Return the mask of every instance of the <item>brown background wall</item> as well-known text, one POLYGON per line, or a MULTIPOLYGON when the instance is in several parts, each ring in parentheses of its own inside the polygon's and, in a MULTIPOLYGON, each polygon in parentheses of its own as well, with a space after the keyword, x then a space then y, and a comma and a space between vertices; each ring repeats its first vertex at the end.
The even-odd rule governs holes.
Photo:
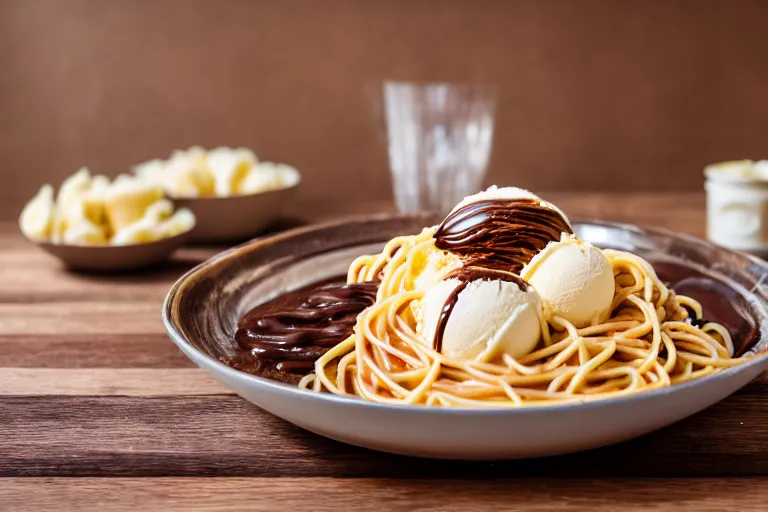
POLYGON ((354 196, 360 200, 390 197, 385 148, 374 126, 373 96, 382 78, 496 83, 500 91, 496 141, 488 181, 540 189, 700 189, 700 167, 713 160, 768 155, 768 1, 543 0, 516 1, 342 0, 231 1, 177 0, 0 0, 0 217, 15 216, 23 202, 43 181, 58 181, 85 163, 98 172, 115 174, 146 158, 168 155, 173 148, 193 145, 250 145, 264 158, 289 162, 304 172, 304 200, 354 196))

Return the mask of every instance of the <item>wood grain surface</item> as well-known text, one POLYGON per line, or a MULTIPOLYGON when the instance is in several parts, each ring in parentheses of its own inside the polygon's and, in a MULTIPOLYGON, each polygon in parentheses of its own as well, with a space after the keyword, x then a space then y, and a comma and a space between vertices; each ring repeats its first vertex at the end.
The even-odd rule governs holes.
MULTIPOLYGON (((163 332, 159 309, 165 293, 179 274, 222 248, 193 248, 180 250, 173 262, 151 271, 113 276, 95 276, 65 272, 56 261, 22 239, 12 223, 0 223, 0 511, 106 510, 283 510, 300 507, 316 510, 562 510, 628 511, 633 510, 764 510, 768 492, 768 379, 765 375, 717 405, 672 427, 617 446, 559 457, 490 463, 433 461, 378 453, 345 445, 311 434, 272 416, 242 400, 186 360, 163 332)), ((666 227, 701 236, 704 230, 702 194, 571 195, 544 194, 574 217, 597 217, 666 227)), ((357 205, 357 211, 387 208, 379 203, 357 205)))
POLYGON ((408 512, 429 510, 487 512, 514 511, 554 512, 572 510, 600 512, 676 510, 680 511, 723 512, 732 504, 738 504, 738 510, 751 511, 763 510, 768 496, 768 487, 762 479, 609 479, 533 480, 524 478, 511 480, 397 480, 329 478, 220 478, 176 478, 138 479, 131 478, 101 479, 44 478, 10 479, 0 482, 0 490, 4 491, 7 505, 17 512, 37 512, 41 510, 56 510, 64 503, 81 512, 101 511, 105 510, 155 512, 171 510, 240 511, 280 511, 301 509, 346 511, 357 510, 408 512))

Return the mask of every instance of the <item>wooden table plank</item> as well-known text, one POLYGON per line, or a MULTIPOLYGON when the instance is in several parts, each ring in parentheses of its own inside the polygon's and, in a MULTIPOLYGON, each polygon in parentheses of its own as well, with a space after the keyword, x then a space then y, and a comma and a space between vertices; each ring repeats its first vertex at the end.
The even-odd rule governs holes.
POLYGON ((109 510, 120 511, 164 512, 168 510, 201 511, 272 511, 295 510, 332 511, 361 510, 381 511, 462 511, 491 512, 521 510, 555 512, 569 510, 604 512, 686 511, 717 512, 732 510, 747 512, 764 511, 768 493, 768 479, 670 479, 538 480, 534 479, 449 481, 428 479, 416 480, 257 478, 214 478, 202 480, 193 478, 119 479, 54 479, 11 479, 0 482, 0 501, 15 512, 37 512, 41 510, 56 510, 64 503, 81 512, 109 510))
POLYGON ((98 276, 64 271, 47 256, 31 261, 15 261, 4 254, 1 259, 6 267, 0 271, 0 280, 3 284, 0 288, 0 303, 25 303, 64 302, 86 300, 132 301, 143 300, 156 302, 164 297, 173 281, 184 272, 194 266, 193 262, 166 264, 152 271, 139 274, 110 275, 98 276))
POLYGON ((139 369, 135 368, 101 369, 17 368, 0 368, 0 395, 25 396, 109 396, 113 395, 128 396, 219 395, 230 395, 234 393, 216 380, 208 373, 199 369, 139 369))
POLYGON ((161 301, 114 301, 80 300, 50 303, 0 304, 0 335, 55 335, 59 333, 79 333, 88 335, 99 334, 160 334, 165 332, 160 316, 161 301))
POLYGON ((481 476, 487 477, 536 476, 546 477, 681 476, 768 476, 768 385, 763 381, 750 385, 723 402, 687 420, 638 439, 588 452, 544 459, 487 463, 445 462, 388 455, 343 445, 304 431, 266 413, 235 396, 130 397, 113 396, 93 397, 42 396, 38 397, 0 397, 0 434, 0 476, 202 476, 206 475, 271 476, 333 476, 401 478, 481 476))
POLYGON ((166 333, 144 334, 81 334, 64 332, 50 335, 30 334, 0 335, 0 367, 35 368, 189 368, 195 366, 169 339, 166 333))

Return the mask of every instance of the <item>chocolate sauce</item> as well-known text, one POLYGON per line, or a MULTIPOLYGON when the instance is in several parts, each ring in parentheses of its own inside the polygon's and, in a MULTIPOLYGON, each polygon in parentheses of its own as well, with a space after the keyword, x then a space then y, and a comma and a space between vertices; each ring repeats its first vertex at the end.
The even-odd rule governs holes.
POLYGON ((518 274, 527 263, 550 242, 559 241, 563 232, 571 234, 572 230, 566 219, 556 210, 542 205, 540 200, 528 199, 495 199, 470 203, 461 207, 450 213, 438 228, 434 236, 436 247, 457 254, 465 260, 465 264, 508 271, 518 274))
POLYGON ((521 290, 528 290, 531 285, 518 276, 504 271, 492 269, 475 267, 462 267, 448 274, 445 279, 458 279, 460 282, 451 292, 446 299, 436 326, 433 342, 433 347, 437 352, 441 352, 444 333, 451 314, 458 300, 458 296, 467 286, 471 281, 482 280, 496 280, 516 283, 521 290))
POLYGON ((699 329, 711 321, 702 318, 698 318, 694 309, 686 305, 682 305, 683 309, 686 311, 688 316, 683 321, 699 329))
POLYGON ((296 290, 257 307, 244 316, 239 325, 235 340, 245 353, 235 364, 239 369, 277 380, 292 382, 298 381, 301 376, 312 371, 315 361, 326 352, 352 334, 358 314, 374 303, 379 282, 344 284, 337 280, 335 284, 322 283, 296 290))
POLYGON ((756 314, 747 297, 724 282, 715 279, 693 268, 681 264, 670 262, 650 261, 660 279, 671 287, 676 294, 689 296, 700 303, 707 319, 697 318, 694 311, 687 309, 689 316, 685 321, 698 328, 711 321, 723 325, 733 337, 735 356, 741 356, 752 348, 759 338, 760 332, 756 314))

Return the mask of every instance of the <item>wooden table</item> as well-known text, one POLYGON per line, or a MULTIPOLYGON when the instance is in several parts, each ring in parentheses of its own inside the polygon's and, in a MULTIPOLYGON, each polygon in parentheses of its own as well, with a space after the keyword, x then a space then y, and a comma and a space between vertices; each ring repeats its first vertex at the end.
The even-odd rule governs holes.
MULTIPOLYGON (((174 347, 164 332, 160 317, 161 301, 173 281, 188 268, 213 254, 216 249, 185 249, 166 267, 140 274, 97 277, 64 272, 54 260, 23 240, 10 222, 0 226, 0 511, 139 510, 355 510, 501 510, 505 509, 622 511, 627 510, 768 510, 768 381, 764 376, 721 403, 670 428, 613 447, 556 458, 489 463, 431 461, 389 455, 346 446, 306 432, 269 415, 236 396, 193 365, 174 347)), ((663 226, 703 236, 705 199, 700 194, 615 196, 549 194, 571 216, 598 217, 663 226)), ((381 205, 362 205, 357 211, 377 208, 381 205)))

